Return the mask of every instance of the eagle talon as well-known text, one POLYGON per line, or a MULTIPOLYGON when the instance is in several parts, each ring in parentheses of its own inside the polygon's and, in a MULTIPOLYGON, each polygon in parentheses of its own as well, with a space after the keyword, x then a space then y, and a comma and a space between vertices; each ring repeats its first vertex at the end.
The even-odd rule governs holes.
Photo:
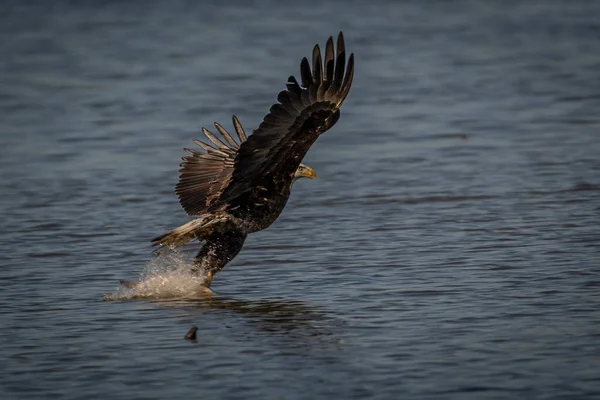
POLYGON ((210 288, 211 282, 212 282, 213 274, 212 272, 208 272, 206 278, 205 282, 204 283, 207 288, 210 288))

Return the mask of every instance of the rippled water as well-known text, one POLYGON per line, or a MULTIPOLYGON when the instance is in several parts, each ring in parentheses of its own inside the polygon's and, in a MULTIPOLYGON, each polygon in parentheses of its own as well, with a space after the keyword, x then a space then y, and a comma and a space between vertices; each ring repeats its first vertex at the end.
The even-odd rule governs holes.
POLYGON ((2 398, 282 398, 410 399, 585 398, 600 396, 600 112, 600 8, 597 2, 449 2, 363 3, 306 1, 295 4, 268 2, 208 5, 191 2, 4 2, 0 7, 0 197, 2 256, 0 303, 0 394, 2 398), (356 78, 337 125, 317 142, 304 161, 318 172, 317 181, 299 181, 283 215, 270 229, 251 235, 240 255, 217 276, 212 287, 219 294, 208 300, 127 300, 103 302, 103 296, 118 291, 118 279, 134 279, 153 266, 149 239, 187 221, 174 193, 179 159, 201 128, 217 120, 230 127, 230 115, 236 113, 248 130, 256 127, 291 73, 297 74, 300 58, 340 30, 345 32, 347 48, 356 53, 356 78), (182 339, 192 324, 199 327, 196 343, 182 339))

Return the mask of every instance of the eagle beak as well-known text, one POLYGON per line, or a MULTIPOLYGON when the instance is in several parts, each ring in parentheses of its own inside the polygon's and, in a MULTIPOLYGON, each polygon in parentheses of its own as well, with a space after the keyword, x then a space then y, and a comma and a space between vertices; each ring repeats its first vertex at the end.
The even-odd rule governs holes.
POLYGON ((312 168, 305 166, 305 168, 303 172, 302 173, 302 177, 308 178, 311 179, 315 179, 316 177, 316 173, 312 168))

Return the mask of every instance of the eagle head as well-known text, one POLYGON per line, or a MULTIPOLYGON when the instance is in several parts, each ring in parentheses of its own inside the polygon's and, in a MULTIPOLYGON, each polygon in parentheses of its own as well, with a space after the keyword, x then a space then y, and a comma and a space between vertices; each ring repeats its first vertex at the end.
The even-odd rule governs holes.
POLYGON ((293 177, 293 182, 300 178, 306 178, 315 179, 316 177, 316 172, 311 168, 303 164, 300 164, 293 177))

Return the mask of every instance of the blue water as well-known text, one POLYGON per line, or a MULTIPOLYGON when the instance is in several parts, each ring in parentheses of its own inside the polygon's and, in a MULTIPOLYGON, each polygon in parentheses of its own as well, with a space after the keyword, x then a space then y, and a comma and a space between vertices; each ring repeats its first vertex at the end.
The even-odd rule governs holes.
POLYGON ((252 3, 11 1, 0 4, 0 240, 3 245, 0 273, 0 398, 132 399, 136 398, 305 399, 579 399, 600 397, 600 27, 598 2, 346 2, 309 0, 292 4, 264 1, 252 3), (212 282, 217 295, 210 299, 156 299, 103 301, 103 296, 118 293, 118 279, 135 279, 153 266, 150 239, 188 221, 173 192, 182 150, 216 120, 230 128, 234 112, 249 132, 260 123, 290 74, 298 74, 300 59, 341 29, 356 60, 354 84, 337 125, 317 142, 304 161, 317 171, 317 181, 298 181, 284 213, 270 229, 249 236, 243 251, 212 282), (197 342, 187 342, 183 336, 193 324, 199 328, 197 342))

